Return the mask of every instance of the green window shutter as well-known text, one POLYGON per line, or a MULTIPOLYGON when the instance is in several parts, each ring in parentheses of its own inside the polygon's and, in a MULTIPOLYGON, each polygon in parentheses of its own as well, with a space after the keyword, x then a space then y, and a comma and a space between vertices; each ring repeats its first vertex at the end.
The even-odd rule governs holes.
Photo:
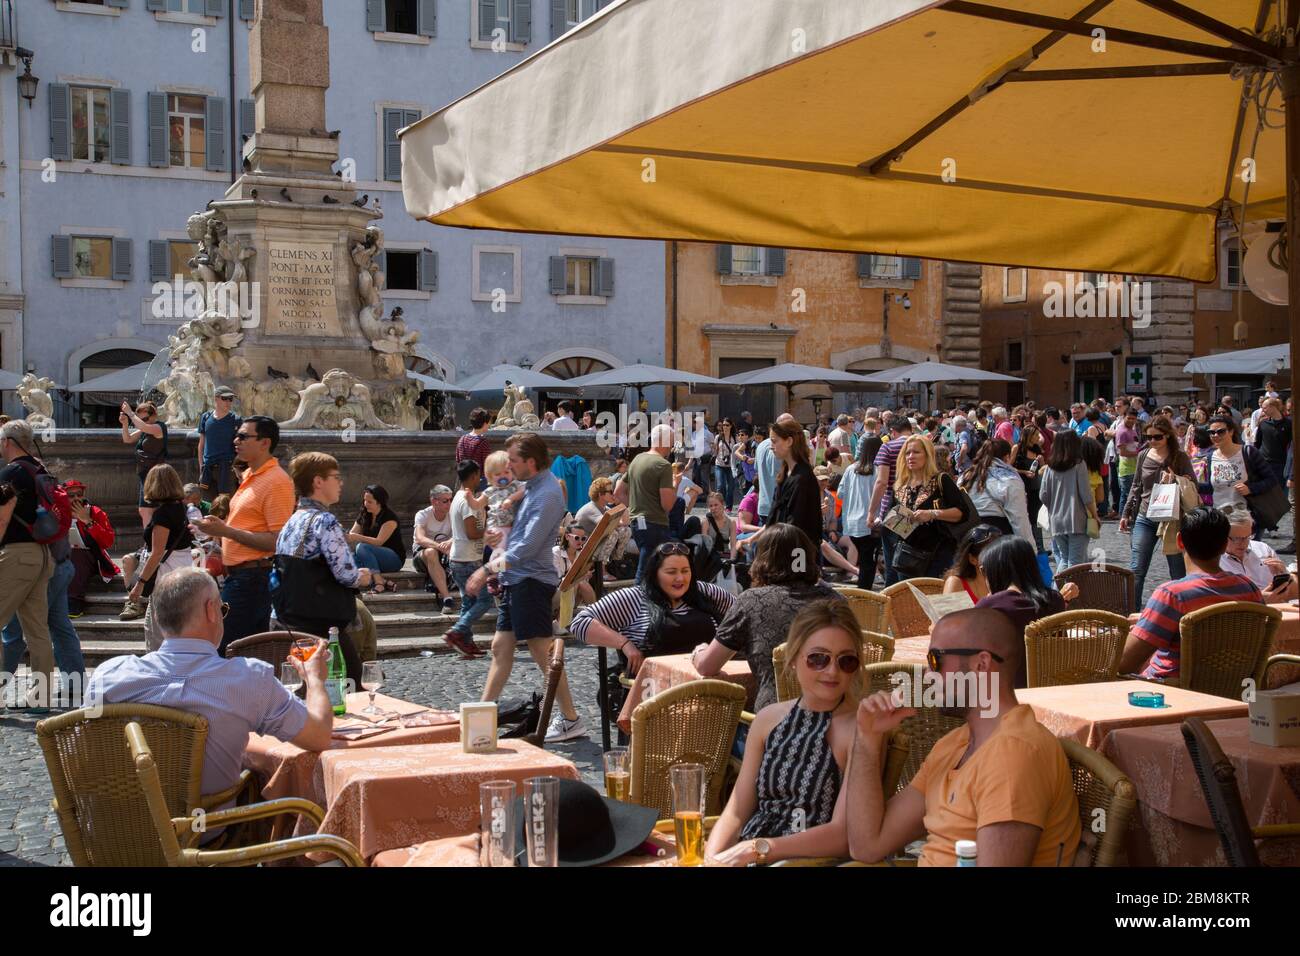
POLYGON ((170 257, 169 240, 149 240, 148 247, 150 282, 168 282, 174 277, 170 275, 170 257))
POLYGON ((129 8, 129 0, 107 0, 107 6, 115 8, 124 9, 129 8))
POLYGON ((611 258, 600 258, 597 263, 597 285, 596 294, 607 297, 614 295, 615 261, 611 258))
POLYGON ((872 256, 868 254, 856 254, 857 275, 861 278, 870 278, 871 274, 872 256))
POLYGON ((782 248, 770 248, 766 250, 766 274, 774 276, 782 276, 785 274, 786 262, 786 250, 782 248))
MULTIPOLYGON (((497 26, 496 17, 496 0, 479 0, 479 11, 478 38, 482 41, 488 41, 492 39, 492 35, 497 26)), ((502 0, 502 2, 509 2, 509 0, 502 0)))
POLYGON ((226 99, 219 97, 207 97, 205 107, 205 168, 212 171, 225 171, 227 167, 227 138, 226 99))
POLYGON ((239 123, 241 142, 245 141, 254 134, 256 118, 255 101, 251 99, 240 99, 239 123))
POLYGON ((510 38, 514 43, 525 44, 531 42, 532 18, 532 0, 513 0, 511 23, 511 34, 510 38))
POLYGON ((131 165, 130 115, 130 94, 128 90, 110 90, 110 162, 119 165, 131 165))
POLYGON ((112 279, 122 281, 129 281, 132 277, 132 241, 128 238, 115 238, 111 241, 111 257, 112 279))
POLYGON ((717 272, 722 275, 728 275, 732 274, 732 246, 729 244, 720 244, 716 246, 717 256, 717 272))
POLYGON ((919 258, 906 257, 902 259, 902 263, 901 274, 903 279, 914 280, 919 280, 921 277, 922 264, 919 258))
POLYGON ((383 178, 388 181, 400 181, 401 175, 401 165, 400 142, 397 136, 397 131, 402 128, 403 124, 404 111, 399 109, 385 109, 383 116, 384 137, 383 178))
POLYGON ((549 263, 550 295, 565 295, 567 290, 567 261, 565 256, 550 256, 549 263))
POLYGON ((59 161, 71 160, 71 99, 69 85, 52 83, 49 86, 49 108, 50 158, 59 161))
POLYGON ((239 0, 239 15, 242 20, 249 21, 253 20, 255 15, 255 0, 239 0))
POLYGON ((569 30, 567 19, 567 7, 566 0, 551 0, 551 40, 556 39, 569 30))
POLYGON ((226 10, 226 0, 205 0, 205 15, 212 17, 221 17, 225 16, 226 10))
POLYGON ((436 0, 418 0, 417 13, 417 33, 423 36, 436 37, 436 27, 437 5, 436 0))
POLYGON ((53 276, 57 278, 72 278, 74 274, 72 259, 72 237, 68 236, 54 235, 52 239, 52 254, 53 276))
POLYGON ((386 23, 385 0, 365 0, 366 29, 370 32, 384 32, 386 23))
POLYGON ((148 146, 149 165, 153 167, 167 167, 170 163, 167 121, 167 97, 165 93, 149 92, 147 96, 148 146))
POLYGON ((166 0, 146 0, 146 10, 154 12, 166 12, 167 6, 166 0))
POLYGON ((417 285, 420 291, 437 292, 438 266, 438 257, 436 251, 422 249, 418 257, 417 266, 417 285))

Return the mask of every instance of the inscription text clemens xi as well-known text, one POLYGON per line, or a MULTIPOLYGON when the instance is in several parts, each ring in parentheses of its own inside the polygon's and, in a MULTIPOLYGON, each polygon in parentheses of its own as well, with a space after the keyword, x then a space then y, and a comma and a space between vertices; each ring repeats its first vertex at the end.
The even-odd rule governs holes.
POLYGON ((285 334, 341 336, 343 332, 338 317, 335 289, 335 269, 334 248, 331 243, 272 243, 268 247, 268 318, 267 329, 269 334, 285 334))

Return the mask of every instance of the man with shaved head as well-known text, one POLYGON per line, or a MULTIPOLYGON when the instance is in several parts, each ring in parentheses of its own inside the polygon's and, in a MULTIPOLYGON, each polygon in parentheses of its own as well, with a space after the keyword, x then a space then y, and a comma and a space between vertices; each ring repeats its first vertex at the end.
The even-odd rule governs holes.
POLYGON ((1030 706, 1017 703, 1013 684, 1024 644, 1009 616, 992 609, 968 609, 943 616, 932 630, 928 670, 944 681, 943 713, 964 718, 965 724, 937 742, 907 787, 893 796, 882 793, 882 762, 887 735, 916 710, 883 691, 860 702, 847 785, 849 847, 854 859, 876 862, 915 840, 926 838, 919 865, 948 867, 956 863, 955 844, 960 840, 976 841, 980 866, 1049 866, 1072 863, 1082 832, 1067 758, 1054 736, 1037 722, 1030 706), (975 683, 981 688, 980 699, 957 700, 952 691, 975 683))

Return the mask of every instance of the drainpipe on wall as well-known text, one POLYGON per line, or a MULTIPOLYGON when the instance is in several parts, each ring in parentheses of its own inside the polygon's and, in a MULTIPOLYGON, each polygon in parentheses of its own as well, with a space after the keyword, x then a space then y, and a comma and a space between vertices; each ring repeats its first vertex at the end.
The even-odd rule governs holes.
POLYGON ((230 117, 229 123, 231 143, 230 154, 230 163, 231 183, 235 183, 242 171, 242 144, 240 140, 240 101, 237 95, 236 81, 235 22, 238 17, 238 0, 232 0, 227 9, 228 36, 229 91, 230 117))
MULTIPOLYGON (((677 241, 672 241, 671 246, 671 253, 672 311, 671 315, 672 329, 672 368, 678 369, 678 245, 677 241)), ((672 386, 672 409, 678 410, 678 386, 672 386)))

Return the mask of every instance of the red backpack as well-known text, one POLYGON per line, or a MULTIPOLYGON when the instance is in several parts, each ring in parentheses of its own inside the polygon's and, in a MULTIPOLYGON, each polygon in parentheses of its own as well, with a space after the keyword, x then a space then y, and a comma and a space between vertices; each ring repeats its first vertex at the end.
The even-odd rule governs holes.
POLYGON ((57 562, 69 557, 70 549, 68 535, 73 519, 71 504, 66 492, 57 480, 42 467, 36 467, 25 461, 18 461, 32 478, 35 487, 37 500, 36 520, 29 524, 15 517, 37 543, 51 546, 52 555, 57 562))

